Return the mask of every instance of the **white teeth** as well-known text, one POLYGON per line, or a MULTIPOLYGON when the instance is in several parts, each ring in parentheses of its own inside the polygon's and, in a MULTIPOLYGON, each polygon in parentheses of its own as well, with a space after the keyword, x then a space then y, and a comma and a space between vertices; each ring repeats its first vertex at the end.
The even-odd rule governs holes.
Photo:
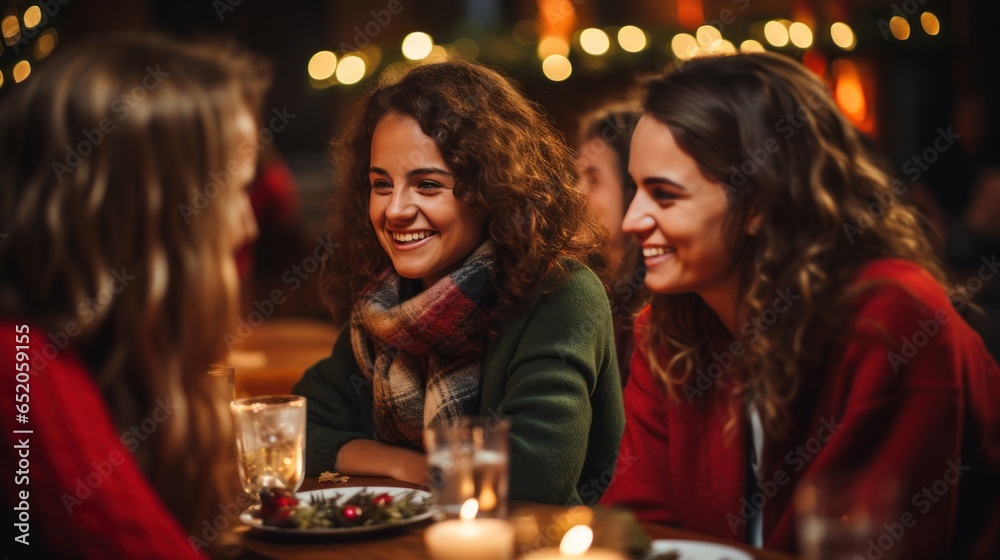
POLYGON ((420 231, 422 232, 410 233, 402 233, 390 232, 393 239, 398 242, 408 242, 412 241, 421 240, 427 237, 433 233, 426 231, 420 231))
POLYGON ((663 255, 668 251, 663 247, 654 247, 650 248, 643 248, 643 256, 647 258, 652 257, 663 255))

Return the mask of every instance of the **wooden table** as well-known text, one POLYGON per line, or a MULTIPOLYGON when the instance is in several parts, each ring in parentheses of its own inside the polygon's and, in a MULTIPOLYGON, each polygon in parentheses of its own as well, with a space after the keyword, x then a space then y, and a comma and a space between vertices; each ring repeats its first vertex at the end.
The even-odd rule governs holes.
POLYGON ((228 364, 236 367, 235 386, 237 398, 273 394, 287 394, 307 369, 321 359, 329 356, 339 330, 327 322, 305 319, 274 318, 266 321, 235 344, 227 360, 228 364))
MULTIPOLYGON (((387 560, 428 560, 423 540, 423 534, 428 522, 399 528, 387 533, 377 533, 352 539, 304 540, 268 533, 245 530, 242 536, 243 558, 250 559, 324 560, 355 559, 387 560)), ((717 542, 745 550, 758 560, 792 560, 791 556, 780 553, 755 549, 740 543, 704 536, 675 528, 651 523, 640 523, 642 529, 651 540, 662 539, 678 539, 717 542)), ((415 485, 391 479, 379 478, 352 477, 346 485, 319 484, 316 478, 307 478, 299 491, 360 486, 388 486, 412 488, 420 488, 415 485)), ((521 508, 543 509, 554 511, 564 509, 559 507, 527 504, 511 504, 511 511, 516 514, 521 508)))

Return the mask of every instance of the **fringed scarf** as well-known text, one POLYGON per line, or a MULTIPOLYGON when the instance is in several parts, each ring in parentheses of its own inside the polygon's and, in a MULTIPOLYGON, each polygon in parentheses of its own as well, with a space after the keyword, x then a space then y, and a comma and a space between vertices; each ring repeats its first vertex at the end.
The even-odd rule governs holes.
POLYGON ((379 441, 423 449, 423 429, 428 426, 456 424, 462 417, 479 413, 481 365, 487 313, 484 307, 492 294, 491 282, 495 266, 493 245, 489 240, 468 257, 462 266, 423 292, 406 299, 404 290, 411 281, 402 278, 390 268, 365 289, 354 306, 351 319, 353 351, 360 367, 373 389, 375 435, 379 441))

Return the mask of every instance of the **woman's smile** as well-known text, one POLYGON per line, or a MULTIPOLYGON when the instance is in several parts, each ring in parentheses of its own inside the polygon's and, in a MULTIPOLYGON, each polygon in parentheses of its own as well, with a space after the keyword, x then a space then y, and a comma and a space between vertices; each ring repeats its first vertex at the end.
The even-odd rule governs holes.
POLYGON ((391 260, 395 271, 402 277, 422 280, 425 286, 430 286, 458 267, 484 240, 485 214, 457 198, 454 191, 457 180, 432 139, 425 134, 413 118, 390 113, 379 122, 373 134, 371 151, 369 216, 381 245, 391 260))

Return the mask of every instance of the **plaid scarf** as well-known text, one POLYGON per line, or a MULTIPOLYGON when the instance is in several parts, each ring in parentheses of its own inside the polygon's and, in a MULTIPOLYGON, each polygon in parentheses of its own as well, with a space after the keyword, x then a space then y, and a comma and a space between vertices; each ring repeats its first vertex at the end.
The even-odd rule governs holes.
POLYGON ((486 241, 456 270, 426 290, 407 299, 403 292, 411 281, 403 279, 390 268, 380 275, 360 294, 352 312, 351 333, 353 350, 361 370, 373 387, 375 437, 381 441, 423 450, 423 429, 428 426, 456 424, 462 417, 478 414, 484 330, 487 316, 484 305, 492 293, 491 284, 495 263, 492 242, 486 241))

